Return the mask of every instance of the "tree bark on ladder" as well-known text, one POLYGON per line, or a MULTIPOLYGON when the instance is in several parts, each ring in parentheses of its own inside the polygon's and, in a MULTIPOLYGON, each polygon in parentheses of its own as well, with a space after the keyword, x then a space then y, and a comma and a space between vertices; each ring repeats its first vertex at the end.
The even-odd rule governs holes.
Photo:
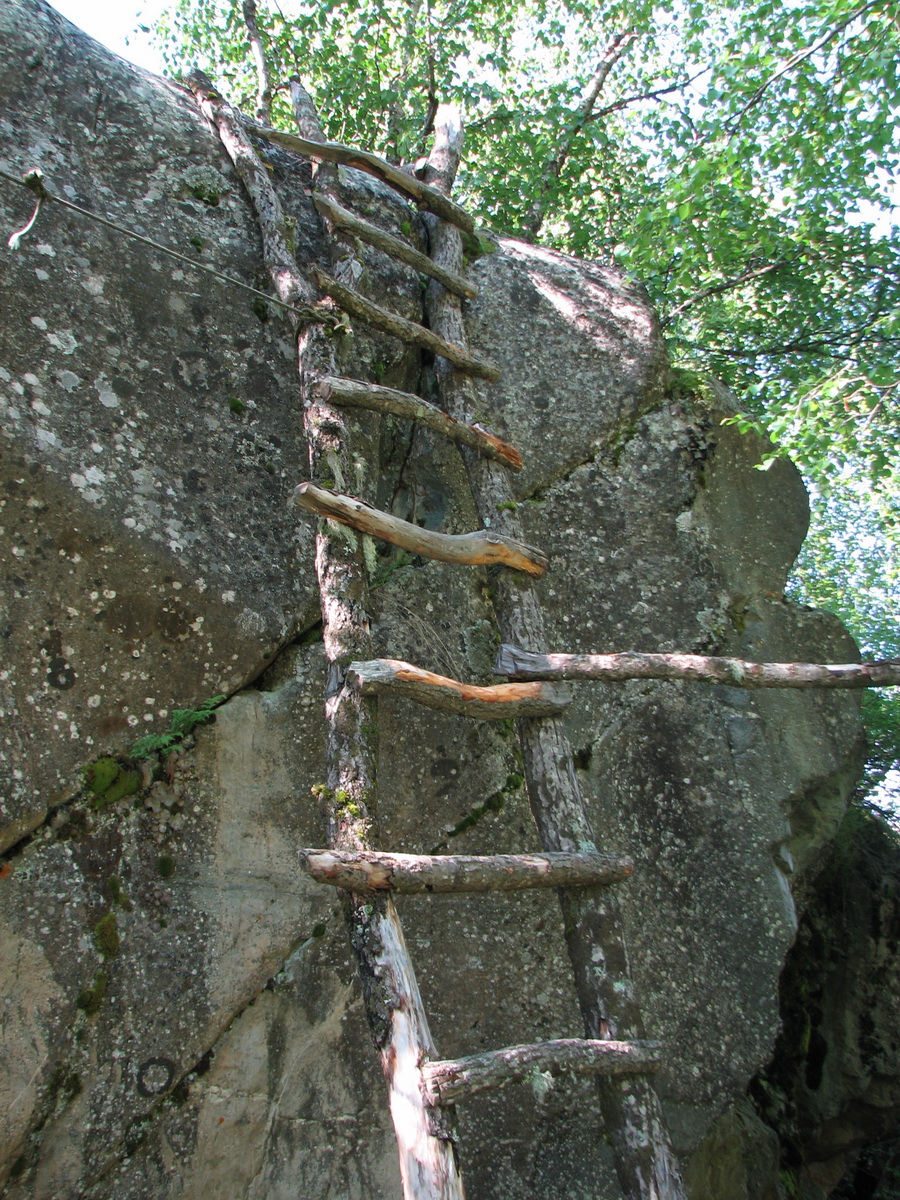
MULTIPOLYGON (((613 893, 601 888, 560 889, 567 944, 587 1038, 593 1040, 642 1038, 642 1023, 630 975, 621 911, 613 893)), ((655 1090, 647 1078, 623 1080, 599 1078, 598 1087, 603 1121, 614 1148, 618 1178, 628 1200, 683 1200, 683 1187, 655 1090)), ((559 717, 518 721, 530 804, 545 851, 593 851, 597 849, 576 776, 569 740, 559 717)), ((543 614, 532 582, 500 569, 497 575, 494 601, 503 641, 537 651, 545 650, 543 614)), ((522 533, 504 468, 461 448, 480 518, 487 528, 521 541, 522 533)), ((455 112, 446 108, 440 111, 426 181, 449 196, 462 149, 462 126, 455 112)), ((433 332, 463 348, 466 343, 460 301, 437 284, 430 284, 425 306, 433 332)), ((459 421, 476 409, 473 381, 447 361, 438 358, 434 368, 444 408, 459 421)), ((459 232, 448 223, 431 218, 432 258, 445 269, 458 274, 462 268, 462 244, 459 232)))
MULTIPOLYGON (((452 1112, 426 1104, 420 1064, 436 1055, 394 902, 389 894, 361 897, 347 893, 345 904, 352 944, 356 953, 367 1015, 387 1080, 406 1200, 465 1200, 452 1137, 452 1112)), ((317 535, 316 566, 322 603, 327 672, 325 709, 327 781, 318 791, 326 811, 328 844, 333 850, 368 851, 374 822, 375 750, 367 731, 375 726, 374 701, 344 682, 349 662, 373 658, 369 629, 367 577, 360 540, 350 533, 334 536, 323 521, 317 535)), ((260 225, 266 265, 280 300, 312 302, 316 297, 298 269, 285 234, 284 216, 277 196, 240 119, 201 73, 195 72, 187 79, 206 116, 215 124, 250 197, 260 225)), ((318 379, 336 374, 331 346, 318 324, 297 327, 301 401, 304 405, 312 480, 339 473, 353 478, 344 414, 315 392, 318 379)), ((295 116, 303 136, 324 142, 312 104, 299 82, 292 86, 295 116)), ((353 251, 341 248, 335 256, 334 273, 352 277, 357 268, 353 251)), ((316 183, 327 194, 336 188, 336 171, 323 164, 316 183)))

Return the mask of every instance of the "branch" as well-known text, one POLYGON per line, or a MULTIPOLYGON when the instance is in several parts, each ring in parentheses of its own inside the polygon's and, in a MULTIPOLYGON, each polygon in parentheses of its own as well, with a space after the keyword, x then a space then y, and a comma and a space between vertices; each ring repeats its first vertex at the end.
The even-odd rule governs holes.
POLYGON ((244 22, 247 29, 250 47, 256 65, 258 81, 258 93, 255 113, 257 120, 267 125, 272 125, 272 89, 269 69, 264 46, 259 28, 256 0, 243 0, 242 9, 244 22))
POLYGON ((523 223, 523 229, 535 238, 544 220, 547 197, 554 183, 559 177, 570 152, 574 139, 590 118, 598 96, 613 66, 626 52, 638 34, 633 31, 626 31, 615 36, 605 51, 585 97, 570 123, 562 138, 555 156, 545 165, 538 188, 538 193, 523 223))
POLYGON ((316 881, 360 893, 388 890, 404 894, 514 891, 533 888, 603 886, 623 881, 633 873, 633 860, 621 855, 578 852, 508 854, 484 856, 447 855, 443 856, 377 852, 341 852, 328 849, 302 849, 298 852, 301 863, 316 881))
POLYGON ((557 716, 567 708, 572 699, 571 690, 563 685, 548 683, 520 683, 485 686, 471 685, 427 671, 400 660, 379 659, 351 663, 347 672, 347 685, 359 687, 362 696, 387 692, 410 699, 435 710, 482 720, 497 720, 557 716))
POLYGON ((496 674, 534 680, 597 680, 608 682, 636 679, 690 680, 748 688, 859 688, 900 686, 900 660, 844 664, 816 664, 799 662, 765 663, 738 659, 677 653, 650 653, 626 652, 603 655, 573 654, 534 654, 504 643, 500 648, 494 669, 496 674))
POLYGON ((596 121, 631 104, 647 100, 652 100, 679 90, 683 90, 702 75, 711 70, 711 67, 705 67, 686 80, 658 89, 623 98, 592 113, 586 119, 585 123, 596 121))
POLYGON ((857 19, 877 5, 882 0, 869 0, 846 19, 831 30, 811 46, 794 54, 776 71, 760 85, 741 109, 726 127, 726 131, 731 131, 741 120, 747 112, 759 102, 768 88, 787 73, 821 49, 857 19))
POLYGON ((684 312, 713 295, 718 295, 734 289, 749 281, 769 274, 783 266, 787 265, 788 259, 781 258, 763 267, 755 268, 750 268, 735 278, 702 288, 689 297, 663 318, 661 324, 665 327, 684 312))
POLYGON ((460 535, 445 534, 425 529, 379 510, 356 498, 325 490, 305 481, 294 489, 292 502, 298 506, 380 538, 420 556, 460 565, 484 565, 499 563, 537 577, 545 572, 548 560, 539 550, 486 530, 460 535))

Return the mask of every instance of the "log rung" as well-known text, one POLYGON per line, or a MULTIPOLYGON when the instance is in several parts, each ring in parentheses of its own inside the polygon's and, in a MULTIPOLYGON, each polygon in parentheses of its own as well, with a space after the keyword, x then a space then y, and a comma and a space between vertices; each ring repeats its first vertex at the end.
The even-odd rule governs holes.
POLYGON ((588 852, 549 852, 508 855, 420 855, 366 851, 344 852, 335 850, 306 848, 299 851, 300 861, 315 881, 359 893, 391 890, 402 894, 515 891, 532 888, 610 885, 627 879, 633 872, 633 861, 626 856, 588 852))
POLYGON ((501 375, 500 369, 491 362, 439 337, 423 326, 400 316, 372 302, 333 278, 317 267, 312 266, 312 273, 319 287, 350 314, 406 343, 421 346, 446 359, 462 370, 488 381, 496 381, 501 375))
POLYGON ((522 468, 522 456, 517 449, 479 426, 458 421, 442 410, 419 396, 368 382, 332 376, 320 378, 313 388, 316 398, 336 405, 362 408, 383 413, 387 412, 403 418, 416 421, 499 462, 517 471, 522 468))
POLYGON ((361 170, 378 178, 419 205, 471 235, 475 230, 474 220, 463 208, 446 196, 373 153, 333 142, 319 142, 267 126, 246 117, 242 120, 246 129, 254 135, 309 157, 361 170))
POLYGON ((548 1073, 552 1076, 566 1071, 577 1074, 612 1076, 650 1074, 658 1069, 661 1059, 661 1044, 654 1041, 604 1041, 581 1039, 561 1039, 540 1043, 514 1046, 457 1059, 425 1062, 420 1069, 427 1100, 434 1105, 451 1104, 489 1089, 502 1087, 548 1073))
POLYGON ((420 556, 458 565, 486 565, 497 563, 539 577, 547 568, 547 559, 539 550, 486 530, 460 535, 445 534, 425 529, 377 509, 356 498, 321 488, 309 482, 303 482, 294 489, 292 503, 316 514, 333 519, 366 533, 380 538, 420 556))
POLYGON ((351 663, 345 675, 349 686, 358 686, 363 695, 390 692, 437 710, 482 720, 495 720, 557 716, 572 702, 572 692, 566 685, 547 683, 502 684, 485 687, 468 684, 432 673, 400 660, 378 659, 351 663))
POLYGON ((478 294, 478 289, 461 275, 442 268, 429 257, 395 236, 344 208, 332 199, 321 195, 315 195, 314 205, 332 225, 339 229, 343 229, 437 281, 453 293, 463 299, 475 299, 478 294))
POLYGON ((674 652, 659 653, 625 652, 606 654, 542 654, 525 651, 505 643, 500 647, 494 668, 496 674, 520 679, 621 681, 633 679, 688 680, 746 688, 859 688, 900 686, 900 661, 894 660, 839 664, 796 662, 766 662, 674 652))

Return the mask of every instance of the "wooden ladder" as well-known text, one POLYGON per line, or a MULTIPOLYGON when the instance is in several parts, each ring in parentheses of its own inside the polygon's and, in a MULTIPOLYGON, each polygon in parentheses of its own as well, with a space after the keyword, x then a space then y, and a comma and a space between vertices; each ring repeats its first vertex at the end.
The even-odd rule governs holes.
POLYGON ((353 317, 434 354, 441 407, 414 395, 337 375, 330 343, 317 322, 297 326, 302 399, 310 450, 310 480, 295 489, 295 503, 320 516, 316 554, 326 655, 327 781, 316 789, 326 814, 328 848, 301 850, 301 860, 314 879, 342 889, 367 1014, 387 1080, 406 1200, 463 1200, 453 1129, 453 1104, 472 1095, 544 1072, 595 1075, 603 1120, 612 1141, 620 1183, 627 1200, 682 1200, 682 1185, 649 1075, 660 1065, 660 1045, 642 1039, 640 1013, 633 993, 620 911, 610 888, 633 871, 629 858, 598 852, 582 798, 561 714, 572 698, 565 684, 536 681, 480 687, 432 674, 406 662, 372 658, 368 622, 368 584, 360 540, 348 529, 380 537, 420 555, 455 564, 497 564, 495 607, 503 641, 544 651, 543 615, 531 581, 546 572, 546 557, 522 541, 507 475, 522 465, 517 450, 466 419, 474 400, 473 377, 494 380, 499 370, 467 347, 460 302, 477 294, 463 273, 461 235, 474 233, 473 220, 449 198, 461 146, 461 129, 449 111, 443 112, 424 183, 370 154, 325 141, 311 102, 299 82, 291 84, 294 113, 301 137, 268 129, 238 117, 198 72, 188 80, 206 114, 215 123, 257 210, 267 264, 280 299, 296 305, 316 302, 291 255, 278 199, 246 131, 316 159, 315 202, 331 236, 332 271, 313 269, 319 290, 353 317), (438 1059, 393 898, 393 893, 511 891, 531 887, 557 887, 586 1037, 515 1046, 452 1060, 438 1059), (544 853, 484 856, 391 854, 374 849, 374 706, 383 692, 409 697, 427 706, 477 719, 516 719, 528 793, 544 853), (431 533, 342 493, 354 480, 343 411, 354 406, 392 413, 424 423, 459 443, 484 530, 456 536, 431 533), (336 163, 371 172, 432 214, 430 257, 356 215, 341 204, 336 163), (357 293, 356 238, 376 246, 432 278, 426 303, 430 330, 381 308, 357 293))

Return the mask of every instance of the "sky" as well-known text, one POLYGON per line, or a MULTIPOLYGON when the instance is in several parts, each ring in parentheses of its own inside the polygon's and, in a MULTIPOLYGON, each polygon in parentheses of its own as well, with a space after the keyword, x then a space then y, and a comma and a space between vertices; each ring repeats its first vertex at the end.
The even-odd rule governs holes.
POLYGON ((49 0, 52 6, 74 24, 124 58, 157 73, 162 73, 163 65, 160 53, 151 47, 149 36, 137 30, 138 24, 149 24, 156 19, 169 0, 49 0))

